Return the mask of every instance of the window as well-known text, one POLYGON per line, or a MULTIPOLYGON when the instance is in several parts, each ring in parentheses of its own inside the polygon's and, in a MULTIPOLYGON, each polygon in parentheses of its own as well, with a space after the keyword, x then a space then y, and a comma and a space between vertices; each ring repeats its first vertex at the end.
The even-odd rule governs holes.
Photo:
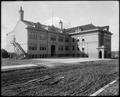
POLYGON ((69 42, 69 38, 67 38, 66 37, 65 42, 69 42))
POLYGON ((29 46, 29 50, 37 50, 37 47, 35 47, 29 46))
POLYGON ((69 50, 69 46, 65 46, 65 50, 69 50))
POLYGON ((72 50, 75 50, 75 47, 73 45, 72 50))
POLYGON ((35 54, 35 58, 37 58, 37 54, 35 54))
POLYGON ((39 38, 40 40, 44 40, 46 38, 45 34, 40 34, 39 38))
POLYGON ((82 48, 83 53, 84 52, 84 48, 82 48))
POLYGON ((41 58, 41 54, 39 54, 40 59, 41 58))
POLYGON ((56 41, 56 38, 55 37, 51 37, 51 41, 56 41))
POLYGON ((42 58, 44 58, 44 54, 42 54, 42 58))
POLYGON ((64 40, 64 38, 63 37, 59 37, 58 41, 61 42, 65 41, 64 40))
POLYGON ((37 50, 37 44, 31 43, 29 45, 29 50, 37 50))
POLYGON ((81 28, 79 28, 79 31, 83 31, 83 29, 81 28))
POLYGON ((32 58, 34 58, 34 54, 32 54, 32 58))
POLYGON ((66 54, 66 56, 69 56, 69 54, 66 54))
POLYGON ((75 42, 75 39, 73 37, 72 42, 75 42))
POLYGON ((75 56, 75 54, 72 55, 75 56))
POLYGON ((46 50, 46 47, 40 47, 40 50, 46 50))
POLYGON ((63 50, 63 46, 59 46, 58 50, 62 51, 63 50))
POLYGON ((33 55, 29 54, 29 58, 32 58, 32 56, 33 55))
POLYGON ((63 39, 58 39, 59 42, 63 42, 63 39))
POLYGON ((32 32, 32 34, 31 32, 29 36, 30 38, 31 39, 37 39, 37 34, 32 32))
POLYGON ((84 40, 86 39, 82 38, 82 42, 86 41, 84 40))

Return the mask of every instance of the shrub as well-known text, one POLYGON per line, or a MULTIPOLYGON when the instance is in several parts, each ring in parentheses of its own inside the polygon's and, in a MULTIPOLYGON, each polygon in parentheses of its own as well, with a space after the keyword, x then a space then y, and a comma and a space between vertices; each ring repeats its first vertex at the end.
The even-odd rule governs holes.
POLYGON ((8 58, 9 57, 9 53, 4 49, 1 49, 1 57, 4 58, 8 58))

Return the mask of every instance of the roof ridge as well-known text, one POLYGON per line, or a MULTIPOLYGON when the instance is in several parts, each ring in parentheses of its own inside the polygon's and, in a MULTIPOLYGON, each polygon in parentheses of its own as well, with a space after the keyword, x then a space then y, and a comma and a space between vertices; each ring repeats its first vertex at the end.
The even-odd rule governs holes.
POLYGON ((36 23, 31 21, 26 20, 23 20, 23 22, 25 22, 36 23))
POLYGON ((71 28, 67 28, 69 29, 67 30, 72 29, 79 27, 84 27, 90 25, 95 26, 93 27, 98 27, 92 24, 84 24, 86 25, 76 26, 71 28))

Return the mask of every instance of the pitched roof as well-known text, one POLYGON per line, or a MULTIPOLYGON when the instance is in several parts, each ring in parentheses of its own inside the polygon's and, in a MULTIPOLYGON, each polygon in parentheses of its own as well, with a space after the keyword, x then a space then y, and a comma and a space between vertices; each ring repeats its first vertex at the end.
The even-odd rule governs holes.
POLYGON ((109 26, 100 26, 102 27, 98 26, 96 27, 100 29, 101 29, 101 30, 105 28, 109 29, 109 26))
POLYGON ((24 20, 23 23, 24 23, 28 26, 34 27, 38 24, 39 24, 41 29, 48 30, 49 31, 60 32, 60 29, 54 26, 49 26, 38 23, 40 22, 36 23, 29 21, 24 20))
POLYGON ((82 30, 87 30, 94 29, 97 27, 92 24, 86 24, 88 25, 83 25, 78 27, 84 29, 82 30))
MULTIPOLYGON (((109 26, 103 26, 99 27, 101 26, 96 26, 92 24, 86 24, 88 25, 84 25, 70 28, 66 29, 64 29, 66 33, 72 33, 76 31, 77 29, 78 31, 78 28, 82 30, 82 31, 87 30, 96 29, 97 28, 101 30, 105 28, 109 29, 109 26)), ((54 26, 49 26, 38 23, 40 22, 36 23, 30 21, 24 20, 22 21, 28 26, 32 27, 36 27, 36 25, 40 25, 40 29, 46 30, 59 33, 60 31, 61 33, 61 29, 58 28, 54 26)))
POLYGON ((84 25, 71 28, 65 30, 69 33, 69 32, 73 32, 77 29, 80 28, 82 30, 89 30, 97 28, 97 27, 92 24, 86 24, 88 25, 84 25))
POLYGON ((30 21, 23 20, 24 23, 28 26, 35 26, 35 23, 30 21))

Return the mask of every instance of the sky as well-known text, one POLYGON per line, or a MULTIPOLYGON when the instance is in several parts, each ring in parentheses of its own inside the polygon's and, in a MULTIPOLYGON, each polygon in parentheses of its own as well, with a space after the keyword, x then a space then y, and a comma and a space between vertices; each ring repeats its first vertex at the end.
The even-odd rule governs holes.
POLYGON ((112 51, 118 51, 119 49, 119 2, 117 1, 2 1, 1 10, 1 47, 5 49, 6 49, 6 35, 7 33, 12 31, 14 28, 16 24, 19 19, 19 14, 18 12, 20 8, 21 5, 24 11, 24 19, 29 21, 36 22, 44 23, 45 21, 52 17, 59 17, 69 22, 71 28, 72 27, 79 26, 89 24, 91 23, 96 26, 105 26, 109 25, 109 30, 112 34, 113 33, 111 43, 112 46, 111 47, 112 51))

